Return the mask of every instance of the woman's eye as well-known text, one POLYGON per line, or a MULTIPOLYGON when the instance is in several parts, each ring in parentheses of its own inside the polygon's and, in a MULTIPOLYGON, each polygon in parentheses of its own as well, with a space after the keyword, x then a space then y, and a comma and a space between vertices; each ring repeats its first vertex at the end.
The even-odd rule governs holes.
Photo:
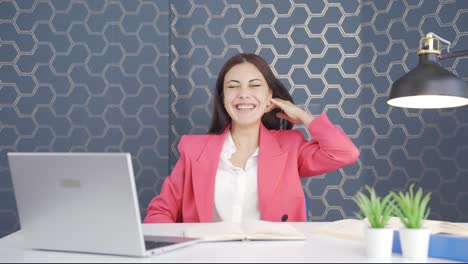
POLYGON ((239 86, 229 86, 226 88, 237 88, 239 86))
POLYGON ((252 85, 250 86, 255 88, 256 87, 260 87, 262 85, 252 85))

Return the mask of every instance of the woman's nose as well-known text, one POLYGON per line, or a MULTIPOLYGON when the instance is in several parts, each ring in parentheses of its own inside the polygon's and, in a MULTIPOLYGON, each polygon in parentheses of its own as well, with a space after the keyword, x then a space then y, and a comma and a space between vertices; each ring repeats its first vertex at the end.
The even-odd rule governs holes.
POLYGON ((244 99, 249 97, 250 96, 249 92, 248 87, 241 87, 241 88, 239 92, 239 98, 244 99))

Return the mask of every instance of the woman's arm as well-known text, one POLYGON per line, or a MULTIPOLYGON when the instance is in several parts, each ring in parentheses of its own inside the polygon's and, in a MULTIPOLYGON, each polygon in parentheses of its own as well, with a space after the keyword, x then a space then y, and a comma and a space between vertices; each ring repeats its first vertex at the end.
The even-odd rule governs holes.
POLYGON ((180 221, 180 216, 184 183, 185 169, 185 156, 183 144, 183 136, 178 146, 180 157, 175 166, 171 174, 165 179, 160 194, 151 201, 148 207, 147 214, 144 220, 144 223, 174 223, 180 221))
POLYGON ((314 140, 308 141, 304 140, 299 149, 298 164, 300 176, 311 176, 323 174, 340 168, 355 163, 359 157, 359 151, 353 143, 342 130, 331 123, 326 114, 322 114, 309 123, 308 130, 313 139, 314 140))
POLYGON ((299 176, 309 176, 318 175, 355 163, 359 156, 359 151, 350 139, 345 135, 343 131, 331 123, 325 113, 315 118, 308 112, 289 101, 275 98, 271 99, 272 104, 266 111, 271 111, 272 109, 279 108, 284 111, 276 114, 278 118, 286 119, 292 123, 297 124, 301 123, 305 125, 313 138, 312 142, 304 139, 299 148, 298 162, 299 172, 299 176))

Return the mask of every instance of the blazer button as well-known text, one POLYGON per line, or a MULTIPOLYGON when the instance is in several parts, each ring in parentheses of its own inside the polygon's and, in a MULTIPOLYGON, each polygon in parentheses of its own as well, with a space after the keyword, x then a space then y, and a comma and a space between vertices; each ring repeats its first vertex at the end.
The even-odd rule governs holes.
POLYGON ((281 217, 281 221, 283 222, 286 222, 288 220, 288 216, 289 215, 285 214, 281 217))

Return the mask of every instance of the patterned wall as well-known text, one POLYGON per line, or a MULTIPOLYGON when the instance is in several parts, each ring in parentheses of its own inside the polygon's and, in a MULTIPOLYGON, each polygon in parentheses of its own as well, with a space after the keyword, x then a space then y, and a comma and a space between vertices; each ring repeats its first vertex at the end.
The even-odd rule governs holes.
MULTIPOLYGON (((468 222, 468 108, 441 110, 408 110, 389 107, 385 102, 392 82, 417 64, 416 52, 419 39, 423 34, 432 31, 451 41, 453 50, 468 49, 468 1, 440 0, 348 1, 326 0, 223 0, 149 1, 119 0, 0 0, 0 237, 19 228, 6 155, 10 151, 124 151, 132 153, 142 215, 149 201, 160 189, 162 181, 178 157, 176 147, 181 134, 206 133, 211 115, 213 87, 218 71, 228 57, 238 52, 256 52, 264 57, 284 84, 289 88, 296 102, 314 114, 326 112, 332 121, 344 130, 361 150, 361 158, 355 165, 324 175, 303 180, 304 189, 310 204, 309 218, 313 221, 341 219, 352 216, 356 208, 351 199, 364 184, 375 186, 379 193, 408 186, 411 181, 433 192, 431 218, 468 222)), ((443 61, 442 65, 468 81, 468 57, 443 61)), ((304 127, 297 126, 307 135, 304 127)))
POLYGON ((18 225, 15 202, 6 156, 8 151, 119 152, 131 152, 142 212, 155 194, 168 172, 169 90, 169 1, 46 0, 30 1, 0 0, 0 237, 17 229, 18 225))
MULTIPOLYGON (((290 90, 295 101, 315 115, 326 112, 332 121, 346 132, 360 149, 361 157, 355 165, 324 175, 303 180, 303 185, 310 205, 309 220, 335 220, 353 216, 356 208, 351 199, 365 184, 374 186, 381 195, 391 190, 405 188, 414 182, 432 192, 432 218, 468 222, 468 107, 446 110, 408 110, 390 107, 385 103, 392 83, 418 63, 417 49, 420 37, 432 31, 453 42, 452 50, 468 49, 468 1, 420 0, 369 1, 347 0, 279 1, 267 0, 171 1, 171 72, 170 119, 171 165, 175 162, 177 155, 176 146, 181 135, 189 133, 205 133, 209 127, 212 105, 212 93, 218 71, 228 57, 240 51, 258 53, 268 61, 279 78, 290 90)), ((444 61, 442 65, 467 80, 468 78, 468 57, 444 61)), ((299 126, 302 131, 308 136, 303 127, 299 126)))

